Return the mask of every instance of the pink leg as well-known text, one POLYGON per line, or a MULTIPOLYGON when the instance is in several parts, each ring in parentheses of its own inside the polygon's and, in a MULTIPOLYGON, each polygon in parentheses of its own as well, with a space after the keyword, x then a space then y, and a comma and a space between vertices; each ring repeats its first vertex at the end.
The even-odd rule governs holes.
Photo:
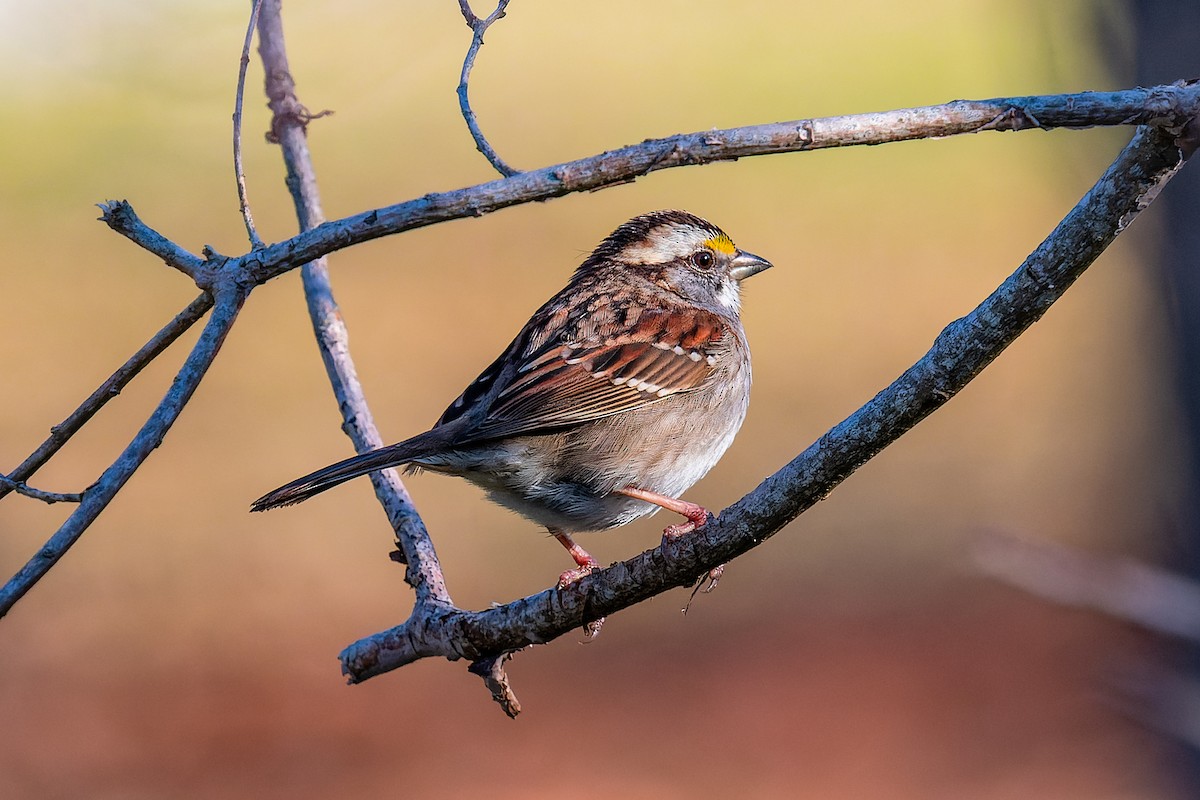
POLYGON ((558 582, 558 587, 562 588, 586 576, 599 567, 598 562, 569 536, 566 532, 549 527, 549 532, 565 547, 577 565, 577 569, 569 570, 562 573, 558 582))
MULTIPOLYGON (((590 574, 599 567, 598 562, 569 536, 566 532, 552 528, 548 528, 549 532, 566 548, 578 567, 572 570, 567 570, 560 575, 557 586, 562 589, 590 574)), ((583 629, 586 637, 593 638, 598 635, 605 621, 603 617, 584 625, 583 629)))
MULTIPOLYGON (((663 532, 664 540, 673 539, 702 527, 706 524, 709 513, 706 509, 696 504, 627 485, 624 489, 618 489, 617 493, 648 502, 688 518, 686 523, 668 526, 663 532)), ((705 593, 711 592, 716 586, 723 573, 725 567, 723 563, 702 576, 697 584, 698 591, 706 579, 709 585, 701 591, 705 593)))
POLYGON ((688 521, 681 524, 668 526, 663 532, 665 538, 674 538, 693 531, 701 527, 706 523, 709 512, 704 508, 696 504, 656 493, 631 486, 627 486, 623 489, 617 489, 616 493, 621 494, 653 504, 686 517, 688 521))

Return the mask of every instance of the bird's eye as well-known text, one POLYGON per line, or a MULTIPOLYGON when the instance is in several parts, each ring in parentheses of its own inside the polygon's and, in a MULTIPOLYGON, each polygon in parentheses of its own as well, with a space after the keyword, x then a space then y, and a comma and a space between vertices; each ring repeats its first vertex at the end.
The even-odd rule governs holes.
POLYGON ((691 261, 697 268, 706 269, 711 267, 714 259, 712 253, 706 250, 701 250, 691 255, 691 261))

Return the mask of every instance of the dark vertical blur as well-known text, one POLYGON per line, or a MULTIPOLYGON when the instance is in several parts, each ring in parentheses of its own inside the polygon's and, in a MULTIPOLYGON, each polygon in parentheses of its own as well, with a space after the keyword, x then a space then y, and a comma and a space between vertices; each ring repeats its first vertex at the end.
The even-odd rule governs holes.
MULTIPOLYGON (((1185 443, 1193 479, 1187 482, 1188 492, 1181 505, 1167 544, 1171 566, 1200 579, 1200 490, 1194 478, 1200 471, 1200 173, 1193 164, 1182 172, 1160 199, 1163 236, 1151 258, 1156 258, 1164 307, 1174 340, 1174 374, 1185 428, 1178 433, 1185 443)), ((1166 83, 1183 78, 1200 78, 1200 4, 1192 0, 1134 0, 1131 11, 1135 29, 1134 63, 1129 66, 1135 83, 1144 86, 1166 83)))
MULTIPOLYGON (((1192 164, 1177 177, 1160 199, 1159 219, 1162 234, 1153 251, 1146 253, 1158 275, 1163 313, 1171 330, 1173 371, 1181 425, 1176 437, 1186 455, 1188 474, 1177 508, 1173 509, 1163 539, 1162 561, 1166 567, 1200 581, 1200 488, 1196 480, 1200 473, 1200 168, 1192 164)), ((1200 4, 1193 0, 1133 0, 1129 9, 1134 28, 1132 63, 1121 65, 1137 85, 1147 86, 1200 77, 1200 4)), ((1197 719, 1164 726, 1177 734, 1176 738, 1190 744, 1185 756, 1192 780, 1200 780, 1200 745, 1194 736, 1178 736, 1179 732, 1195 726, 1197 719)), ((1181 707, 1195 709, 1167 691, 1149 691, 1151 717, 1174 718, 1181 707)), ((1200 648, 1180 645, 1175 666, 1186 673, 1193 687, 1200 681, 1200 648)))

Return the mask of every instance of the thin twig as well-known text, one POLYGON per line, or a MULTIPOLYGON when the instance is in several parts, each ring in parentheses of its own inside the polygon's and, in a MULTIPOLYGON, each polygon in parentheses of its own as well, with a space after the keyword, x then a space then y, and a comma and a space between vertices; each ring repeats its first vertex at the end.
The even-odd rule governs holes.
MULTIPOLYGON (((202 293, 156 334, 107 379, 65 420, 52 428, 50 436, 27 458, 8 475, 9 479, 20 482, 26 481, 43 465, 110 400, 118 395, 130 381, 186 331, 212 307, 212 299, 208 293, 202 293)), ((0 499, 12 491, 12 487, 0 482, 0 499)))
POLYGON ((264 244, 257 232, 248 201, 242 154, 242 116, 245 81, 250 58, 250 49, 261 5, 263 0, 254 0, 241 54, 233 117, 233 155, 236 183, 240 209, 251 245, 253 249, 261 248, 264 244))
POLYGON ((0 474, 0 489, 7 491, 13 491, 24 496, 51 504, 63 502, 76 503, 81 501, 82 493, 58 493, 41 490, 29 486, 23 482, 15 480, 10 477, 0 474))
POLYGON ((757 546, 828 494, 860 466, 955 395, 1050 307, 1131 221, 1145 208, 1182 164, 1185 155, 1171 132, 1142 127, 1097 183, 1023 264, 969 315, 945 327, 927 354, 883 391, 710 523, 691 535, 666 542, 655 549, 591 574, 563 590, 550 590, 481 612, 451 611, 432 618, 414 616, 401 625, 351 644, 341 655, 343 670, 355 683, 427 656, 483 660, 551 639, 672 588, 689 585, 695 577, 757 546))
POLYGON ((198 340, 163 399, 135 437, 120 455, 84 493, 79 506, 24 567, 0 589, 0 617, 4 616, 58 561, 80 537, 149 455, 160 443, 181 412, 210 366, 244 302, 245 293, 235 286, 217 295, 213 312, 198 340))
POLYGON ((497 171, 508 178, 519 173, 500 158, 483 134, 468 98, 468 86, 470 74, 479 50, 483 44, 484 33, 495 22, 505 16, 507 6, 510 0, 500 0, 492 13, 484 19, 477 17, 470 7, 469 0, 459 0, 460 10, 467 24, 472 30, 472 40, 464 59, 457 91, 461 112, 478 149, 497 171))
MULTIPOLYGON (((303 120, 294 113, 303 106, 297 98, 288 63, 280 15, 280 0, 266 2, 259 22, 260 52, 267 77, 266 91, 274 116, 271 129, 282 149, 287 173, 287 184, 292 193, 302 231, 310 229, 324 220, 303 120)), ((303 266, 302 274, 307 302, 322 358, 343 418, 343 428, 359 453, 385 445, 374 421, 349 351, 347 330, 335 301, 324 257, 303 266)), ((390 521, 408 567, 407 580, 415 589, 418 604, 447 605, 451 602, 432 541, 396 469, 371 474, 377 496, 390 521)))

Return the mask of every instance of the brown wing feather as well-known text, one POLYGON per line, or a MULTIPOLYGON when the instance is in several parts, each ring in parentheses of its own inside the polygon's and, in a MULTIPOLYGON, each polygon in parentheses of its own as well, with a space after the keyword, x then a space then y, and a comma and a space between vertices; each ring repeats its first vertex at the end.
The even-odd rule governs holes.
POLYGON ((680 312, 647 311, 641 314, 634 329, 624 334, 605 336, 599 331, 580 340, 558 343, 526 356, 513 376, 495 396, 485 418, 468 434, 469 438, 490 438, 556 429, 633 410, 704 385, 713 372, 722 338, 728 334, 720 318, 708 312, 692 309, 680 312))

